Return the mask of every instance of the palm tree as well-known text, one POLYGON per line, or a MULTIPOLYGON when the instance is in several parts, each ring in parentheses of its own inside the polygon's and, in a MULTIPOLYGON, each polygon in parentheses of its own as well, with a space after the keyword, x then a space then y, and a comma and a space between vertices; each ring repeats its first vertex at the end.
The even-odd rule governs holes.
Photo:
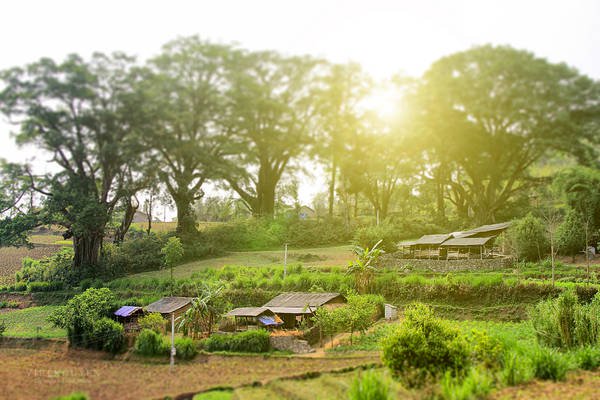
POLYGON ((371 287, 373 279, 377 270, 376 265, 375 265, 378 258, 386 252, 377 247, 384 241, 380 240, 371 248, 363 248, 357 245, 353 247, 352 251, 356 254, 357 259, 349 263, 348 269, 346 273, 354 276, 355 280, 356 289, 359 293, 363 294, 369 291, 371 287))
POLYGON ((224 286, 214 287, 204 284, 201 287, 197 285, 197 290, 198 296, 191 301, 191 306, 180 318, 178 328, 185 335, 194 338, 198 338, 202 333, 206 332, 210 335, 216 322, 228 305, 220 295, 224 286))

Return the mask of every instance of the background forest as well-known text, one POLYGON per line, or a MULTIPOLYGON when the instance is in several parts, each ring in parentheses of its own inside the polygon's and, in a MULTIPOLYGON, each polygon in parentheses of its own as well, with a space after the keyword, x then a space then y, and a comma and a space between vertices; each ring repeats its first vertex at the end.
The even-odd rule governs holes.
MULTIPOLYGON (((535 251, 520 251, 523 258, 542 258, 554 243, 563 254, 576 254, 597 242, 600 225, 600 174, 598 167, 600 83, 563 64, 553 64, 529 52, 505 46, 484 45, 438 59, 421 78, 394 77, 386 82, 376 82, 356 64, 335 64, 309 56, 289 56, 270 51, 253 52, 233 45, 206 42, 194 36, 166 43, 159 55, 142 63, 124 54, 96 54, 88 60, 74 54, 61 62, 45 58, 28 65, 7 70, 1 73, 0 112, 19 128, 14 138, 21 144, 31 144, 51 157, 52 173, 39 174, 33 165, 2 162, 0 196, 0 246, 27 245, 29 231, 42 226, 60 226, 65 238, 73 241, 75 270, 95 269, 122 247, 136 211, 145 211, 150 226, 160 213, 161 205, 170 204, 177 210, 175 234, 181 238, 188 259, 227 250, 271 248, 287 243, 302 246, 356 242, 367 245, 384 238, 391 249, 399 239, 527 217, 515 227, 516 237, 525 236, 535 251), (326 171, 328 184, 310 205, 299 202, 298 183, 304 173, 320 166, 326 171), (378 112, 382 107, 395 110, 389 116, 378 112), (395 93, 382 100, 381 90, 395 93), (228 222, 213 226, 199 221, 228 222)), ((146 242, 166 242, 148 228, 146 242)))

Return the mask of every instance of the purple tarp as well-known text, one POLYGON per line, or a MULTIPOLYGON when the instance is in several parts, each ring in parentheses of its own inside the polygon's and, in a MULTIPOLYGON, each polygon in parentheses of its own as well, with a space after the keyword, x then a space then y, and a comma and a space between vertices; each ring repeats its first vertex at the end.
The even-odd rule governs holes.
POLYGON ((115 314, 114 315, 122 317, 128 317, 135 313, 136 312, 141 309, 141 307, 133 306, 123 306, 113 313, 115 314))

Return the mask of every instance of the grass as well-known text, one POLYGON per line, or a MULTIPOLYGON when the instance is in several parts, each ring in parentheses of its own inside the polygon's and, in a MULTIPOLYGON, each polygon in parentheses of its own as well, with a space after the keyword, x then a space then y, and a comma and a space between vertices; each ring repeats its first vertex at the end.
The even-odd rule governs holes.
POLYGON ((195 396, 194 396, 193 400, 229 400, 233 398, 233 392, 228 390, 213 390, 215 391, 211 391, 199 394, 195 396))
MULTIPOLYGON (((535 345, 535 334, 531 325, 528 321, 516 323, 512 322, 480 321, 476 320, 466 320, 462 321, 450 321, 454 326, 459 329, 465 334, 470 334, 473 329, 487 331, 489 335, 500 339, 502 342, 512 346, 518 343, 520 346, 527 347, 535 345)), ((394 322, 392 323, 381 323, 377 325, 365 335, 356 335, 351 347, 348 342, 327 351, 333 352, 366 351, 376 351, 380 350, 381 341, 395 330, 401 322, 394 322)))
POLYGON ((72 245, 72 240, 64 240, 62 235, 46 234, 48 235, 41 235, 30 235, 29 238, 30 242, 34 244, 49 245, 72 245))
MULTIPOLYGON (((194 273, 209 268, 221 268, 228 265, 237 266, 259 267, 282 266, 284 259, 284 255, 283 250, 273 250, 271 251, 233 252, 225 256, 221 257, 196 261, 177 266, 173 270, 174 278, 189 278, 194 273)), ((350 246, 338 246, 334 247, 299 249, 288 249, 288 265, 299 264, 321 267, 332 266, 345 266, 352 259, 352 255, 350 251, 350 246), (313 258, 315 261, 303 262, 297 260, 313 258)), ((145 272, 128 276, 133 279, 144 278, 166 278, 170 276, 170 271, 166 269, 161 270, 145 272)))
POLYGON ((61 338, 66 337, 66 331, 62 329, 54 327, 51 323, 47 321, 47 317, 58 307, 55 306, 41 306, 37 307, 32 307, 0 314, 0 321, 5 321, 7 328, 3 336, 22 338, 61 338))

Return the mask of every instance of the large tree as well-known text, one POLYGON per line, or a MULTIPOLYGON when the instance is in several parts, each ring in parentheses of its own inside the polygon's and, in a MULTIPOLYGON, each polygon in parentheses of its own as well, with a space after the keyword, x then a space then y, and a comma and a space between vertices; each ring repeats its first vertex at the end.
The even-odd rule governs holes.
POLYGON ((317 139, 315 150, 317 155, 326 162, 329 170, 328 209, 329 216, 333 216, 337 174, 346 149, 346 145, 350 137, 358 133, 361 118, 363 113, 361 106, 371 89, 371 81, 358 64, 332 64, 323 79, 323 87, 316 96, 320 126, 319 130, 321 134, 317 139))
POLYGON ((197 232, 193 208, 193 203, 204 195, 202 187, 207 180, 217 177, 219 160, 223 151, 220 119, 225 115, 223 93, 228 87, 226 70, 234 50, 227 46, 208 43, 201 40, 196 36, 173 41, 164 46, 162 54, 150 61, 151 76, 146 87, 151 92, 153 113, 155 124, 151 134, 146 137, 147 142, 158 154, 159 176, 173 200, 177 210, 177 230, 179 234, 188 234, 197 232))
POLYGON ((230 73, 230 88, 227 93, 229 103, 225 132, 227 136, 232 155, 228 157, 227 168, 223 168, 223 174, 230 187, 236 192, 255 216, 272 216, 275 208, 275 194, 278 183, 293 159, 305 151, 311 142, 311 127, 315 106, 313 99, 314 89, 317 83, 318 63, 312 59, 301 57, 293 57, 287 58, 273 52, 263 52, 249 53, 238 53, 230 73))
POLYGON ((530 53, 503 46, 497 47, 487 45, 445 57, 434 63, 424 76, 416 96, 420 132, 429 144, 428 155, 434 178, 440 189, 439 193, 455 204, 465 218, 469 213, 477 223, 493 222, 497 214, 507 207, 513 198, 531 186, 532 182, 528 175, 529 168, 552 148, 575 155, 582 162, 591 162, 596 156, 590 143, 598 143, 597 115, 590 107, 597 107, 600 91, 597 83, 564 64, 553 64, 530 53))
POLYGON ((417 172, 417 166, 419 165, 418 154, 414 147, 414 139, 408 132, 401 128, 390 130, 375 115, 368 118, 364 118, 359 132, 355 134, 352 141, 347 143, 341 163, 342 174, 351 193, 362 193, 372 206, 375 215, 382 219, 386 218, 394 205, 395 197, 405 189, 413 185, 417 172))
POLYGON ((0 94, 0 111, 21 127, 16 136, 18 143, 35 145, 39 149, 50 154, 56 172, 40 176, 25 168, 29 187, 43 196, 43 207, 2 220, 2 231, 15 234, 43 223, 52 223, 65 227, 65 238, 73 237, 74 267, 97 264, 106 226, 118 202, 136 191, 138 182, 133 182, 132 168, 140 157, 139 137, 145 119, 139 106, 141 99, 133 87, 137 77, 132 68, 134 64, 131 58, 121 54, 109 56, 96 54, 88 61, 74 54, 59 64, 49 59, 43 59, 24 68, 14 68, 1 73, 4 88, 0 94))

